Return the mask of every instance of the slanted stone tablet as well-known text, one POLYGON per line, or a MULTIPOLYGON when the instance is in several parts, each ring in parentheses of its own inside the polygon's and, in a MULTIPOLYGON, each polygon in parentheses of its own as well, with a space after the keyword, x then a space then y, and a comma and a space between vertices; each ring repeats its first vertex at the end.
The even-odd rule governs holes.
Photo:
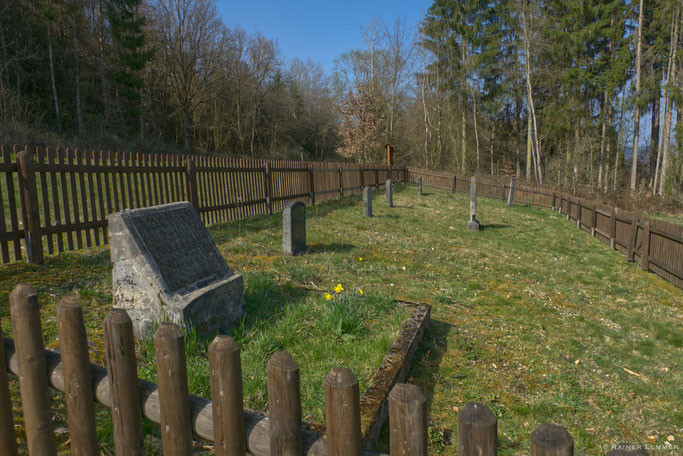
POLYGON ((170 321, 180 324, 193 326, 202 332, 229 328, 239 321, 245 310, 243 279, 241 275, 233 273, 221 255, 195 209, 188 201, 120 212, 109 215, 109 229, 111 260, 114 265, 112 274, 114 307, 124 308, 133 320, 136 337, 148 337, 155 321, 170 321))

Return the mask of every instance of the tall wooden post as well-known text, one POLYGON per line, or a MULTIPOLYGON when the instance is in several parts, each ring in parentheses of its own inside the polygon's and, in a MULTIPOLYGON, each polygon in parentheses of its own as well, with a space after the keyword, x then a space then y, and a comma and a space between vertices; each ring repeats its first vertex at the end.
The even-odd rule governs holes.
POLYGON ((104 319, 104 335, 105 355, 107 363, 107 374, 110 386, 112 409, 113 434, 116 455, 127 456, 143 456, 145 453, 143 445, 142 415, 139 386, 138 385, 135 346, 132 321, 124 309, 114 307, 104 319))
POLYGON ((375 188, 378 189, 379 189, 379 177, 378 168, 374 168, 375 180, 375 188))
POLYGON ((37 293, 33 286, 25 284, 19 284, 14 288, 9 297, 10 308, 15 347, 18 357, 20 374, 19 379, 28 450, 29 454, 42 455, 57 455, 50 405, 48 376, 44 348, 39 306, 37 293))
POLYGON ((578 209, 576 223, 577 228, 581 229, 582 215, 582 203, 581 199, 578 199, 577 201, 578 209))
POLYGON ((315 186, 314 173, 314 169, 309 167, 308 171, 309 177, 309 184, 310 202, 311 206, 315 206, 315 186))
POLYGON ((75 296, 68 296, 63 298, 57 307, 57 325, 61 358, 64 374, 65 398, 69 428, 71 454, 78 456, 87 456, 99 453, 97 438, 91 372, 90 372, 89 349, 83 318, 82 310, 75 296))
POLYGON ((195 166, 194 161, 190 159, 185 159, 186 179, 186 185, 187 193, 189 201, 193 206, 199 214, 199 200, 197 190, 197 179, 195 166))
POLYGON ((460 411, 458 414, 457 452, 459 456, 495 456, 497 453, 497 419, 488 406, 481 404, 472 402, 468 402, 460 411))
POLYGON ((417 386, 398 383, 389 394, 390 451, 392 456, 427 456, 426 398, 417 386))
POLYGON ((591 227, 590 225, 591 231, 591 237, 595 237, 596 233, 597 223, 597 206, 594 204, 592 208, 591 219, 591 227))
POLYGON ((532 433, 530 437, 530 451, 529 456, 573 456, 574 452, 574 441, 570 434, 566 431, 564 427, 547 423, 542 423, 532 433))
POLYGON ((343 173, 342 168, 340 165, 338 168, 339 189, 339 199, 341 200, 343 197, 343 173))
POLYGON ((617 217, 616 208, 613 208, 611 212, 610 238, 610 248, 615 250, 616 246, 616 231, 617 217))
POLYGON ((246 451, 246 441, 243 411, 242 376, 241 372, 240 349, 231 337, 219 334, 209 346, 209 358, 211 382, 215 452, 216 456, 243 456, 246 451))
POLYGON ((163 322, 155 332, 154 339, 160 404, 161 428, 163 450, 164 456, 190 456, 192 452, 192 431, 190 406, 188 393, 186 361, 183 335, 178 325, 173 323, 163 322))
POLYGON ((282 350, 275 352, 268 362, 267 369, 267 385, 269 404, 270 432, 270 451, 273 456, 297 456, 303 454, 303 442, 301 408, 300 391, 300 380, 298 364, 288 352, 282 350))
POLYGON ((327 426, 328 456, 361 456, 362 452, 361 437, 361 424, 359 384, 353 373, 349 369, 334 367, 327 376, 324 383, 325 403, 325 414, 327 426))
POLYGON ((650 221, 645 221, 644 227, 643 248, 641 255, 641 263, 640 268, 645 271, 649 271, 649 261, 650 245, 651 229, 651 225, 650 221))
POLYGON ((25 244, 28 262, 36 264, 40 264, 44 261, 38 198, 37 193, 35 169, 33 158, 33 154, 27 150, 23 150, 16 155, 19 172, 18 174, 21 199, 23 221, 25 230, 25 244))
POLYGON ((629 241, 627 249, 627 261, 632 262, 634 261, 634 255, 636 243, 638 224, 638 217, 634 214, 632 217, 632 222, 630 234, 629 241))
POLYGON ((272 192, 271 187, 272 183, 271 174, 271 169, 270 162, 266 162, 263 173, 264 177, 264 185, 267 208, 268 215, 272 215, 272 192))
POLYGON ((9 392, 8 374, 8 369, 2 335, 2 328, 0 323, 0 448, 4 450, 8 456, 15 456, 17 452, 16 438, 13 420, 12 405, 9 392))

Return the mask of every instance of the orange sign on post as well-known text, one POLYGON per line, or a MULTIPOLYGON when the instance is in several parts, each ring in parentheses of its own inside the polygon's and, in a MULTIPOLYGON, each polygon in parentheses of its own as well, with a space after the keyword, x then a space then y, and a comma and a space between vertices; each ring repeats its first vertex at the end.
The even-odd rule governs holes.
POLYGON ((394 165, 393 164, 393 147, 389 144, 386 145, 387 149, 387 164, 390 166, 394 165))

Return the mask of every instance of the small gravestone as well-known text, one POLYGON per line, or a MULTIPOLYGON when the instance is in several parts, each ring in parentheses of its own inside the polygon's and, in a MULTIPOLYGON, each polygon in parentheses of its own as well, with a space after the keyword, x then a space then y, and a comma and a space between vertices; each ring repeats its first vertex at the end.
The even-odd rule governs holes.
POLYGON ((305 204, 300 201, 295 201, 288 204, 283 211, 283 234, 282 249, 284 254, 289 255, 303 255, 306 251, 306 213, 305 204))
POLYGON ((514 205, 515 182, 515 178, 511 177, 510 181, 508 198, 507 205, 510 206, 514 205))
POLYGON ((110 250, 113 267, 112 274, 114 307, 125 308, 133 321, 136 338, 149 336, 155 321, 172 321, 179 324, 191 325, 203 332, 228 328, 239 322, 245 310, 243 279, 241 275, 233 273, 219 252, 198 214, 190 203, 182 202, 120 212, 109 215, 110 250))
POLYGON ((387 179, 385 186, 386 199, 386 203, 387 207, 393 207, 393 187, 391 179, 387 179))
POLYGON ((363 201, 364 217, 372 217, 372 190, 369 186, 363 187, 363 201))
POLYGON ((417 183, 418 187, 418 196, 422 196, 423 195, 422 188, 422 177, 418 177, 417 183))
POLYGON ((478 231, 480 227, 480 223, 476 218, 476 200, 477 196, 476 181, 476 177, 471 177, 470 194, 470 218, 467 224, 467 228, 471 230, 478 231))

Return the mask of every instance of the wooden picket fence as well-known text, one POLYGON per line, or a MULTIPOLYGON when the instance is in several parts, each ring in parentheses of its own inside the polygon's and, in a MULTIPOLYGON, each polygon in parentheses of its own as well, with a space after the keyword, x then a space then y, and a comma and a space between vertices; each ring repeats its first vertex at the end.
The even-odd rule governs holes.
MULTIPOLYGON (((41 325, 40 307, 36 291, 32 285, 19 284, 10 295, 9 302, 14 339, 3 338, 0 350, 0 454, 12 456, 18 452, 7 372, 18 376, 28 454, 57 455, 57 448, 51 410, 49 386, 64 393, 69 434, 68 451, 75 456, 99 454, 95 416, 95 402, 111 409, 115 451, 117 455, 144 456, 142 417, 159 424, 164 455, 192 455, 193 439, 200 438, 213 442, 213 453, 220 456, 243 456, 246 452, 258 456, 304 455, 311 456, 388 456, 362 447, 359 384, 353 373, 346 368, 333 368, 324 380, 326 430, 324 436, 303 428, 298 365, 287 351, 278 351, 269 360, 267 368, 268 416, 245 411, 243 405, 240 349, 229 336, 218 335, 209 347, 210 380, 212 401, 189 394, 183 336, 179 326, 163 322, 154 335, 158 385, 138 379, 132 321, 124 309, 112 309, 103 322, 106 369, 89 363, 89 350, 81 305, 75 296, 63 297, 56 310, 59 353, 45 350, 41 325)), ((398 383, 388 395, 390 454, 394 456, 424 456, 428 455, 427 399, 416 385, 398 383)), ((487 405, 469 402, 458 411, 457 440, 458 456, 497 455, 497 419, 487 405)), ((542 422, 530 436, 530 454, 536 456, 573 456, 574 438, 561 426, 542 422)))
POLYGON ((107 216, 113 212, 181 201, 191 201, 206 225, 281 210, 288 201, 300 200, 310 204, 360 193, 363 186, 382 187, 390 177, 394 182, 406 181, 406 169, 380 165, 360 165, 345 163, 301 162, 258 159, 232 159, 216 157, 162 154, 127 153, 62 149, 11 147, 0 145, 0 255, 3 263, 22 259, 24 248, 28 261, 42 263, 44 251, 50 254, 108 243, 107 216))
MULTIPOLYGON (((566 216, 568 220, 576 221, 577 226, 611 247, 625 254, 628 261, 637 262, 643 270, 653 272, 678 287, 683 289, 683 226, 642 216, 640 214, 605 205, 596 201, 582 199, 563 193, 541 190, 514 185, 514 202, 557 210, 566 216)), ((470 178, 443 173, 435 173, 408 167, 408 181, 416 183, 420 177, 424 186, 459 192, 469 192, 470 178)), ((477 178, 477 193, 482 196, 506 200, 510 191, 510 185, 487 181, 477 178)))

